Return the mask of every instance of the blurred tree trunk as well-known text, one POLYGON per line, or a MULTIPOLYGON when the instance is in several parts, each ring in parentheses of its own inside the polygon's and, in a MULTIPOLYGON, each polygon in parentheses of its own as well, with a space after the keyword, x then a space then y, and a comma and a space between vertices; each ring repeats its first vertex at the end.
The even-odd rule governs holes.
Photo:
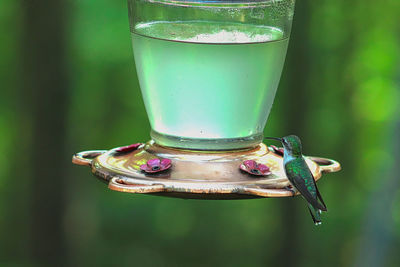
POLYGON ((41 266, 61 266, 65 258, 65 249, 63 229, 64 187, 65 175, 62 171, 69 162, 64 149, 68 94, 67 89, 65 50, 65 38, 66 14, 65 0, 49 0, 33 1, 23 0, 22 5, 24 17, 23 32, 21 48, 23 71, 23 85, 22 94, 24 105, 24 114, 30 117, 31 129, 31 144, 29 154, 31 187, 30 220, 31 229, 30 246, 33 261, 41 266))
MULTIPOLYGON (((282 131, 284 135, 296 134, 304 141, 308 135, 305 128, 308 111, 311 104, 310 92, 307 87, 307 82, 309 79, 309 51, 308 51, 310 12, 308 0, 297 1, 291 39, 296 41, 296 43, 291 43, 287 56, 286 67, 289 70, 286 72, 288 81, 284 98, 283 99, 284 110, 281 118, 283 126, 282 131)), ((303 211, 299 209, 298 201, 302 201, 297 197, 295 198, 289 198, 281 201, 282 209, 282 218, 283 224, 282 239, 280 253, 274 262, 281 262, 284 258, 284 266, 300 266, 299 260, 302 258, 301 241, 301 234, 298 230, 302 228, 299 215, 304 213, 307 217, 308 213, 305 202, 303 211)), ((312 222, 310 217, 310 224, 312 222)))

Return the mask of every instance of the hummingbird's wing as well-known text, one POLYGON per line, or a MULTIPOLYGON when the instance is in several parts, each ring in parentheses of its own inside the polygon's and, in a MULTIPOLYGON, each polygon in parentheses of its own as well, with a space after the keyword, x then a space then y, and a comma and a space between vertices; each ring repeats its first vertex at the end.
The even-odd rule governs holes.
POLYGON ((311 174, 313 179, 312 180, 314 184, 316 190, 317 196, 320 201, 323 205, 325 209, 321 209, 324 211, 327 211, 326 205, 323 200, 318 188, 315 181, 314 177, 311 172, 310 170, 310 172, 311 174))
POLYGON ((290 161, 285 164, 285 171, 287 176, 289 180, 292 184, 301 194, 315 209, 319 209, 325 211, 327 210, 325 205, 319 192, 316 185, 314 178, 305 161, 303 158, 297 158, 290 161), (321 203, 317 200, 320 199, 321 203))

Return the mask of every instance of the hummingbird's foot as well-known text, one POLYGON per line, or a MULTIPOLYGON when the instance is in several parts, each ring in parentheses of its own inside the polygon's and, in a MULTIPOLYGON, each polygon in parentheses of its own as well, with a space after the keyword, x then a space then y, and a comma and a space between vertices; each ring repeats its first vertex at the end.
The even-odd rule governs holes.
POLYGON ((291 186, 287 186, 284 188, 292 193, 292 197, 294 197, 296 195, 297 191, 296 189, 291 186))

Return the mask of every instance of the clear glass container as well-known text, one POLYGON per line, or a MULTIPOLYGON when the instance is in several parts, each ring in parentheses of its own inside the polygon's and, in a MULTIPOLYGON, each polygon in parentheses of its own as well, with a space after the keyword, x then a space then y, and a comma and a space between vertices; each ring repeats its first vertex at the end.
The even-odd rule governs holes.
POLYGON ((170 147, 198 150, 229 150, 253 147, 262 142, 264 129, 277 89, 285 59, 294 11, 295 0, 234 1, 158 0, 128 0, 130 24, 135 62, 143 98, 152 130, 151 136, 157 144, 170 147))

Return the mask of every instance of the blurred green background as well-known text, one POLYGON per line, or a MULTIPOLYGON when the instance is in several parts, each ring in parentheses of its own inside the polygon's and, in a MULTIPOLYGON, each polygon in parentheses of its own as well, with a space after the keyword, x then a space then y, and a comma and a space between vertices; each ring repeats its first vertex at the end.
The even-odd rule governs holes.
POLYGON ((302 137, 305 154, 334 158, 342 163, 343 170, 336 174, 328 174, 318 184, 330 212, 323 214, 323 225, 315 228, 302 198, 219 201, 182 200, 113 192, 91 175, 89 169, 72 165, 71 156, 74 152, 91 149, 104 149, 149 139, 149 126, 140 93, 133 60, 126 5, 126 1, 86 0, 44 0, 38 1, 2 0, 0 7, 0 77, 2 92, 0 102, 0 266, 328 266, 400 266, 400 195, 398 167, 400 160, 400 28, 399 24, 400 0, 352 0, 298 0, 290 45, 282 79, 266 130, 267 135, 281 136, 293 133, 302 137))

